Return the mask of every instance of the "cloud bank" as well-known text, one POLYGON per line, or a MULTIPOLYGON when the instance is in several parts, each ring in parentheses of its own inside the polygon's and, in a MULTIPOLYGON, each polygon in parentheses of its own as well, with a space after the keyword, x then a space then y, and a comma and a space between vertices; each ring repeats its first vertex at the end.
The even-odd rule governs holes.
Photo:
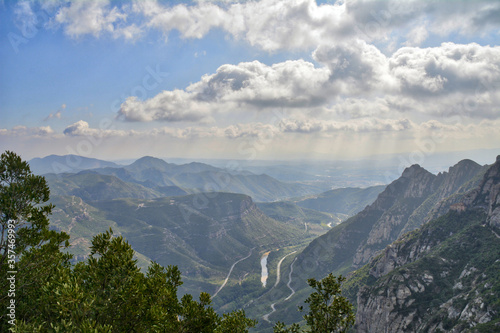
POLYGON ((500 3, 488 1, 458 1, 451 6, 447 1, 400 1, 396 0, 382 1, 357 0, 336 2, 318 5, 315 0, 268 0, 239 2, 223 1, 200 1, 194 5, 179 4, 174 6, 153 0, 138 1, 118 5, 107 0, 99 1, 59 1, 64 5, 57 11, 56 22, 61 25, 67 35, 73 38, 89 35, 97 36, 108 34, 116 38, 137 39, 152 29, 163 32, 166 39, 171 31, 177 30, 183 38, 202 38, 213 29, 220 29, 235 39, 247 41, 251 45, 269 51, 284 49, 311 49, 320 44, 335 44, 349 41, 355 38, 371 42, 378 41, 386 42, 393 38, 391 34, 394 29, 407 30, 406 40, 396 41, 411 46, 418 46, 428 38, 429 32, 439 35, 454 33, 464 36, 473 34, 497 32, 500 14, 500 3))
POLYGON ((441 117, 456 115, 473 118, 500 118, 500 47, 482 46, 474 43, 465 45, 448 43, 433 48, 403 47, 388 58, 374 46, 359 40, 352 43, 333 46, 319 46, 311 55, 320 64, 319 68, 310 62, 302 60, 287 61, 269 66, 258 61, 222 66, 213 74, 203 76, 201 80, 188 86, 185 90, 164 91, 150 99, 143 101, 131 96, 121 106, 119 113, 121 119, 132 121, 196 122, 207 118, 241 109, 260 112, 277 108, 296 110, 303 113, 315 110, 324 114, 333 112, 353 117, 381 115, 389 111, 395 113, 413 112, 441 117))

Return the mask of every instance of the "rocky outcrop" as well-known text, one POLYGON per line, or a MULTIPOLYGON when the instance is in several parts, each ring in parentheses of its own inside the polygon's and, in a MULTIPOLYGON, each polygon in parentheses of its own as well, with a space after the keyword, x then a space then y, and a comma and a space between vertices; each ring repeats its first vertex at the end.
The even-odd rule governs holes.
POLYGON ((471 207, 480 207, 486 211, 488 215, 488 224, 496 228, 500 228, 500 155, 496 157, 496 162, 489 168, 480 184, 478 188, 468 194, 464 200, 464 205, 471 207))
MULTIPOLYGON (((428 213, 437 205, 443 196, 454 195, 461 192, 468 183, 473 181, 482 167, 474 162, 465 159, 445 172, 435 175, 418 165, 414 165, 404 170, 400 178, 388 185, 384 191, 379 194, 376 200, 362 211, 313 241, 299 254, 293 273, 297 281, 306 281, 309 277, 320 278, 331 272, 335 274, 345 274, 366 264, 386 247, 404 234, 422 226, 428 213)), ((445 214, 444 208, 456 202, 450 202, 443 206, 443 211, 439 212, 438 216, 445 214)), ((297 288, 307 288, 305 282, 297 288)))
POLYGON ((376 222, 371 229, 367 238, 358 248, 354 257, 353 262, 355 267, 359 267, 367 262, 379 251, 396 239, 412 212, 430 195, 437 189, 439 180, 436 175, 432 174, 418 165, 414 165, 405 169, 401 177, 389 185, 384 192, 382 192, 374 203, 369 208, 374 209, 382 210, 383 214, 376 222))
POLYGON ((371 295, 370 289, 365 289, 360 292, 358 298, 358 309, 356 317, 357 323, 357 332, 408 332, 414 324, 414 320, 418 320, 418 310, 414 309, 406 313, 399 313, 398 309, 411 307, 416 301, 412 294, 424 292, 434 279, 432 275, 425 273, 418 278, 411 278, 407 275, 397 275, 392 277, 388 282, 390 286, 379 290, 377 295, 371 295))
POLYGON ((372 207, 384 210, 383 215, 374 225, 367 239, 359 247, 353 259, 354 267, 358 268, 365 264, 386 246, 404 234, 418 228, 430 220, 429 213, 438 207, 440 208, 434 211, 433 218, 438 217, 447 212, 450 205, 457 202, 452 200, 444 200, 451 196, 461 198, 462 189, 466 183, 470 182, 481 169, 480 165, 470 160, 462 160, 446 172, 440 173, 436 176, 427 171, 418 165, 414 165, 404 171, 401 177, 389 185, 385 191, 380 194, 372 207))
POLYGON ((496 163, 489 168, 480 182, 478 187, 465 195, 462 202, 453 206, 449 213, 424 225, 421 229, 405 235, 384 249, 380 255, 370 261, 367 266, 353 274, 352 281, 363 281, 357 292, 356 332, 474 332, 476 328, 481 327, 482 331, 500 331, 500 307, 497 303, 499 297, 495 292, 500 286, 498 275, 500 268, 500 247, 499 236, 495 230, 498 226, 500 191, 500 157, 496 163))

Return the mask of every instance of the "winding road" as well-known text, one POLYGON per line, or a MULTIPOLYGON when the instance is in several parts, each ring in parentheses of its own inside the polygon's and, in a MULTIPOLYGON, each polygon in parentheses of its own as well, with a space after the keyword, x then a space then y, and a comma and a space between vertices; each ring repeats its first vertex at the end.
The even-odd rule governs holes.
POLYGON ((293 269, 293 265, 297 259, 296 257, 293 262, 292 262, 290 266, 289 281, 287 284, 287 287, 291 290, 291 294, 285 299, 285 301, 289 300, 295 293, 295 290, 291 287, 292 277, 293 269))
MULTIPOLYGON (((277 286, 279 284, 280 280, 280 271, 281 265, 285 258, 297 252, 298 251, 294 251, 290 253, 281 258, 277 266, 277 278, 275 283, 273 287, 271 290, 277 286)), ((275 306, 275 304, 281 301, 282 300, 280 300, 270 305, 272 310, 270 313, 266 314, 262 317, 265 321, 270 322, 269 320, 269 316, 276 311, 275 306)), ((290 286, 291 279, 291 275, 290 273, 289 278, 290 280, 287 285, 287 286, 293 291, 292 296, 294 292, 293 290, 290 286)), ((293 268, 291 265, 291 269, 293 272, 293 268)), ((290 296, 291 298, 291 295, 286 299, 284 300, 287 300, 290 296)), ((294 261, 295 263, 295 258, 292 264, 292 266, 294 261)))
POLYGON ((229 278, 235 266, 235 265, 244 260, 249 258, 252 254, 254 248, 252 248, 247 256, 241 259, 240 259, 233 263, 227 276, 224 282, 221 286, 212 297, 212 299, 221 291, 228 281, 229 278))
POLYGON ((281 265, 285 258, 291 255, 292 254, 297 252, 298 251, 294 251, 284 256, 279 262, 277 266, 277 278, 274 286, 273 287, 273 288, 277 286, 279 284, 280 280, 280 271, 281 265))

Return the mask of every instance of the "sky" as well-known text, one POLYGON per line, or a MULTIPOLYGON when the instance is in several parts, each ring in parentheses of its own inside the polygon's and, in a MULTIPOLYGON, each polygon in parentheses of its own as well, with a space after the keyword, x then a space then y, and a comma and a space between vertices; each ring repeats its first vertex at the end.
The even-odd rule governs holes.
POLYGON ((0 151, 13 150, 26 159, 51 155, 75 154, 111 160, 136 158, 146 155, 168 158, 200 158, 305 160, 357 159, 373 155, 404 154, 415 161, 441 152, 500 149, 500 1, 373 1, 361 0, 329 1, 298 0, 220 1, 68 1, 62 0, 0 1, 0 151))

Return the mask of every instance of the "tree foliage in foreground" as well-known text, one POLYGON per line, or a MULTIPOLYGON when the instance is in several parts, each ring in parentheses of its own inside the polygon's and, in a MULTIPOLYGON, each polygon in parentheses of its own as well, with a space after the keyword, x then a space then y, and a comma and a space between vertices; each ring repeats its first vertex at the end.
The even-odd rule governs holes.
MULTIPOLYGON (((331 273, 320 281, 313 278, 308 279, 308 284, 315 290, 304 302, 309 304, 309 312, 304 317, 310 332, 319 333, 347 332, 354 324, 355 318, 352 305, 345 297, 341 296, 341 286, 345 279, 343 276, 336 277, 331 273)), ((293 324, 289 327, 278 321, 274 328, 274 333, 295 333, 304 332, 297 324, 293 324)), ((299 311, 303 311, 303 307, 299 307, 299 311)))
POLYGON ((163 267, 155 262, 151 264, 145 275, 138 269, 132 247, 121 237, 113 237, 111 230, 93 237, 90 257, 85 261, 74 265, 70 263, 71 256, 61 250, 69 246, 67 233, 50 230, 48 216, 54 206, 45 204, 49 199, 49 189, 44 178, 31 174, 29 165, 14 153, 7 151, 0 156, 0 218, 2 235, 0 241, 0 308, 0 331, 29 332, 132 332, 219 333, 248 332, 248 328, 255 326, 256 322, 247 318, 242 310, 219 316, 210 305, 210 295, 202 292, 196 301, 190 294, 178 299, 178 287, 182 284, 180 272, 176 266, 163 267), (16 270, 16 280, 15 297, 8 296, 9 283, 6 272, 16 270), (15 298, 15 326, 7 315, 6 308, 15 298), (9 261, 9 249, 15 250, 17 261, 13 270, 9 261), (15 242, 8 242, 9 226, 15 230, 15 242))

